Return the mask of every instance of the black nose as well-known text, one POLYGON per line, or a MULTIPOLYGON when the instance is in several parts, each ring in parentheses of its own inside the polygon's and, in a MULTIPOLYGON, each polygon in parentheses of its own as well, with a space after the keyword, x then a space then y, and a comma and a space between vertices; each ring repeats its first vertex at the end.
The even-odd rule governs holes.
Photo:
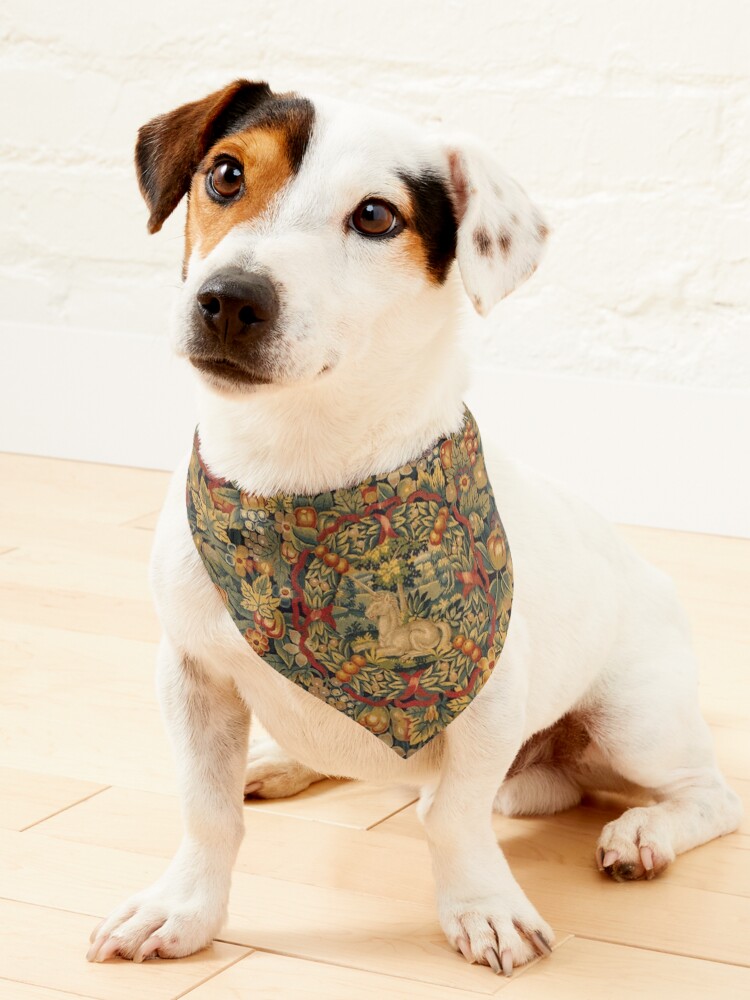
POLYGON ((202 285, 196 296, 198 312, 205 331, 217 339, 223 347, 229 347, 246 338, 256 338, 270 328, 278 315, 279 305, 275 288, 269 279, 259 274, 251 274, 238 269, 231 269, 216 273, 202 285))

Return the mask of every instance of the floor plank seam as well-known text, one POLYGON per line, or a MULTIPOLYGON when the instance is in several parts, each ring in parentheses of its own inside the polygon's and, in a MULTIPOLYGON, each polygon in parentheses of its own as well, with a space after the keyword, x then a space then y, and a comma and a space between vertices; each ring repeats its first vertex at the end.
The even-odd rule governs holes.
POLYGON ((66 805, 44 817, 22 828, 17 832, 26 832, 54 817, 59 815, 91 799, 114 786, 106 785, 84 797, 66 805))
MULTIPOLYGON (((17 904, 23 906, 36 907, 40 909, 47 910, 79 916, 89 917, 93 920, 102 920, 106 914, 92 913, 91 911, 82 909, 71 909, 67 907, 57 906, 47 903, 36 902, 5 895, 0 895, 0 903, 5 902, 17 904)), ((240 947, 250 947, 247 944, 240 947)), ((236 942, 225 942, 233 944, 236 942)), ((87 948, 88 943, 84 942, 87 948)))
MULTIPOLYGON (((371 975, 376 975, 394 979, 440 987, 442 990, 451 989, 459 991, 476 991, 474 987, 468 984, 464 987, 452 986, 429 979, 414 976, 404 972, 393 973, 345 963, 326 958, 319 958, 307 955, 250 945, 242 945, 251 949, 252 954, 264 954, 299 961, 312 963, 326 967, 339 968, 371 975)), ((532 968, 542 959, 536 959, 531 962, 514 970, 514 974, 520 974, 528 969, 532 968)), ((238 943, 218 936, 214 941, 227 944, 236 945, 238 943)), ((457 967, 465 961, 457 951, 455 952, 457 967)), ((482 994, 484 996, 491 996, 495 993, 482 994)), ((488 966, 488 975, 492 974, 488 966)), ((564 943, 571 939, 572 935, 564 943)))
POLYGON ((170 1000, 180 1000, 208 982, 216 978, 221 975, 233 966, 247 958, 254 953, 254 950, 248 946, 241 946, 245 949, 243 955, 242 953, 222 968, 217 970, 189 987, 184 991, 174 995, 170 1000))
MULTIPOLYGON (((74 992, 63 989, 58 986, 49 988, 62 995, 78 998, 78 1000, 98 1000, 100 999, 90 994, 83 994, 77 991, 74 992)), ((0 984, 3 982, 14 984, 19 984, 35 988, 39 988, 39 984, 20 979, 11 979, 4 976, 0 976, 0 984)))
POLYGON ((680 958, 692 959, 697 961, 708 962, 721 966, 729 966, 740 969, 750 969, 750 958, 745 962, 740 962, 729 959, 721 959, 697 954, 693 952, 680 951, 656 946, 645 946, 609 937, 588 935, 583 933, 575 933, 575 937, 581 940, 599 942, 625 948, 629 948, 639 951, 670 955, 680 958))
POLYGON ((364 828, 369 831, 374 829, 389 819, 397 815, 401 812, 409 808, 417 802, 419 798, 418 793, 411 801, 403 805, 387 815, 377 820, 364 828))

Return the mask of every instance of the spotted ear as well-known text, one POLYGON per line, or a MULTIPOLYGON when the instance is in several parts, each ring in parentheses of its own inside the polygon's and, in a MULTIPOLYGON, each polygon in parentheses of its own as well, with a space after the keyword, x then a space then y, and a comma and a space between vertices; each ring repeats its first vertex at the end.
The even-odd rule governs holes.
POLYGON ((186 104, 149 122, 139 129, 135 152, 135 163, 139 186, 151 214, 148 223, 149 232, 156 233, 189 189, 194 171, 208 150, 231 126, 233 122, 272 95, 266 83, 237 80, 221 90, 217 91, 198 101, 186 104))
POLYGON ((454 209, 458 223, 456 257, 465 289, 478 313, 485 317, 493 306, 534 273, 539 262, 549 231, 539 210, 533 205, 521 187, 500 169, 490 152, 474 139, 468 137, 448 146, 448 159, 454 209))

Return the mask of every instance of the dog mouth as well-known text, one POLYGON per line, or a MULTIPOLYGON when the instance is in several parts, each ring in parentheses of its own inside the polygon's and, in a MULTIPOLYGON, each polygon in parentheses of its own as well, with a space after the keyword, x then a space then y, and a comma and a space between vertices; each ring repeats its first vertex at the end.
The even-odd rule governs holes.
POLYGON ((225 383, 249 385, 261 385, 270 384, 272 380, 267 376, 226 358, 208 358, 197 356, 189 356, 189 361, 197 370, 211 379, 225 383))

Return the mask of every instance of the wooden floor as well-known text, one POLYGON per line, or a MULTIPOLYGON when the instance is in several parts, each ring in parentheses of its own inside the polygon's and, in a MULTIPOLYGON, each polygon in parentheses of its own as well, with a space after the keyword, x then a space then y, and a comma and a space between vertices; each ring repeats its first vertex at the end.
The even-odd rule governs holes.
MULTIPOLYGON (((664 876, 650 883, 614 884, 596 872, 592 857, 598 829, 616 813, 602 800, 544 819, 495 819, 496 829, 519 881, 559 935, 555 954, 506 980, 465 962, 448 948, 435 917, 428 855, 410 791, 328 781, 291 800, 245 806, 247 834, 237 863, 228 923, 211 949, 185 960, 89 965, 84 959, 89 931, 99 918, 158 874, 178 842, 180 826, 172 763, 155 701, 153 674, 158 627, 147 590, 146 563, 167 477, 159 473, 15 456, 0 456, 0 922, 0 1000, 60 1000, 71 995, 110 1000, 280 998, 459 1000, 502 992, 509 1000, 613 998, 750 998, 750 826, 679 859, 664 876)), ((675 577, 691 617, 703 672, 701 694, 725 773, 750 805, 750 542, 653 530, 622 529, 636 546, 675 577)))

